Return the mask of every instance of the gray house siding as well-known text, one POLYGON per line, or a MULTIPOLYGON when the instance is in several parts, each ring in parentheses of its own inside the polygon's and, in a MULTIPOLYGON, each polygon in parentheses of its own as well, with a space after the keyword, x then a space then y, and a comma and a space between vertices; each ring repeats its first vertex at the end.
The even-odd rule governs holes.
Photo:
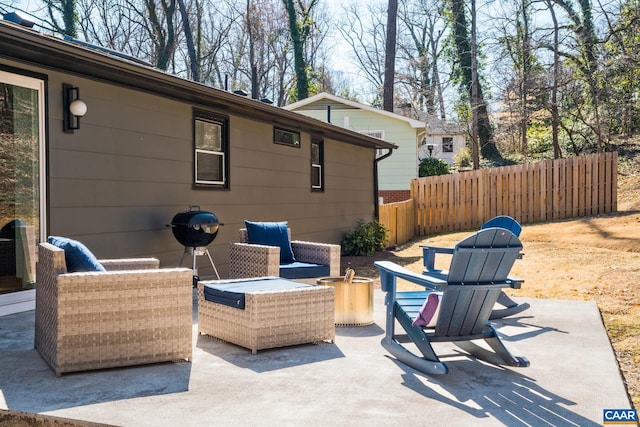
MULTIPOLYGON (((228 243, 236 241, 243 220, 288 220, 295 239, 339 243, 344 232, 352 228, 358 219, 371 220, 375 212, 373 168, 375 146, 349 144, 330 138, 324 138, 324 192, 312 192, 310 188, 310 150, 311 132, 301 131, 301 148, 273 144, 273 123, 229 113, 224 109, 189 103, 107 82, 21 62, 0 58, 0 64, 45 74, 48 80, 47 117, 48 131, 47 168, 48 194, 47 203, 48 235, 63 235, 79 239, 94 251, 99 258, 154 256, 160 258, 162 266, 177 266, 184 250, 166 226, 175 214, 193 204, 215 213, 224 224, 215 240, 209 248, 222 278, 227 276, 228 243), (230 188, 226 190, 193 189, 193 107, 229 116, 230 138, 230 188), (80 88, 80 94, 89 111, 81 120, 81 128, 70 135, 62 131, 62 83, 69 83, 80 88)), ((202 277, 209 277, 213 272, 205 257, 197 257, 202 277)), ((189 266, 192 260, 189 255, 183 264, 189 266)), ((319 126, 317 136, 325 133, 319 126)))

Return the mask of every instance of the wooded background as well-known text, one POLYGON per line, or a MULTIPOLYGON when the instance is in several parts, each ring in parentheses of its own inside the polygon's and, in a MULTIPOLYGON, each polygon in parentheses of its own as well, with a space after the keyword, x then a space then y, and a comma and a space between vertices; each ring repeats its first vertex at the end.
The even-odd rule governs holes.
POLYGON ((371 0, 367 1, 307 0, 56 0, 30 1, 0 0, 0 13, 29 8, 36 30, 67 36, 127 54, 173 74, 227 90, 243 90, 256 100, 268 98, 279 107, 322 91, 387 109, 408 107, 414 116, 424 113, 469 125, 469 146, 474 166, 479 168, 481 159, 502 162, 568 156, 609 150, 617 138, 637 134, 640 128, 640 8, 639 0, 432 0, 371 0), (349 62, 355 74, 336 71, 349 62))

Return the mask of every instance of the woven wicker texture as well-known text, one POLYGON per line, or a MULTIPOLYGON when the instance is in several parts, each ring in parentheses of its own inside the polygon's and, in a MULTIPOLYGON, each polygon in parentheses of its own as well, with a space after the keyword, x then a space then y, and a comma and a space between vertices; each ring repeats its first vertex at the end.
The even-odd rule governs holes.
POLYGON ((254 354, 263 349, 324 341, 333 341, 335 336, 334 315, 334 291, 332 287, 324 286, 315 286, 293 289, 245 293, 245 306, 244 310, 204 300, 204 282, 198 282, 198 328, 200 333, 250 349, 254 354))
MULTIPOLYGON (((239 229, 239 243, 230 243, 229 254, 229 277, 232 279, 258 277, 279 276, 279 265, 280 251, 278 247, 253 244, 248 243, 247 229, 239 229)), ((292 250, 297 261, 311 263, 330 265, 330 276, 340 276, 340 245, 301 241, 291 241, 292 250)), ((292 230, 288 229, 290 239, 292 230)))
MULTIPOLYGON (((179 360, 190 360, 192 356, 192 271, 185 268, 157 269, 157 260, 142 259, 141 261, 125 260, 125 265, 145 266, 150 269, 66 273, 64 251, 47 243, 41 243, 39 249, 39 259, 37 266, 35 347, 57 375, 68 372, 107 368, 179 360)), ((107 269, 114 270, 112 261, 103 263, 107 269)))

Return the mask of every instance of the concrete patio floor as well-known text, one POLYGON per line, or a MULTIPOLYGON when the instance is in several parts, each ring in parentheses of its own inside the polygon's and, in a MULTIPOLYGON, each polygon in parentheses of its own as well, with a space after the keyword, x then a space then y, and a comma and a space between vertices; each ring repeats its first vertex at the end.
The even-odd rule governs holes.
POLYGON ((526 299, 532 307, 517 317, 496 322, 507 346, 515 354, 527 357, 532 365, 526 368, 501 367, 478 361, 450 344, 438 344, 436 349, 449 365, 450 374, 442 376, 426 376, 397 362, 387 354, 379 344, 384 332, 383 293, 375 291, 375 324, 364 327, 338 327, 334 344, 312 344, 262 351, 255 355, 245 349, 197 334, 197 317, 194 304, 193 363, 171 363, 70 374, 58 378, 33 348, 34 311, 0 317, 0 408, 122 426, 294 426, 303 425, 370 426, 395 425, 442 426, 548 425, 561 426, 595 426, 603 423, 603 408, 631 408, 613 351, 594 302, 526 299))

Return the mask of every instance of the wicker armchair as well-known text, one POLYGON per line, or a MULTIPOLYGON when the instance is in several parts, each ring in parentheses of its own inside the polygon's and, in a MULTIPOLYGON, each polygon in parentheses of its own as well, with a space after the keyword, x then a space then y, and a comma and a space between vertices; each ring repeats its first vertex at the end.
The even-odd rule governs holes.
MULTIPOLYGON (((242 227, 239 231, 239 243, 231 243, 229 253, 229 275, 231 279, 256 277, 278 277, 282 276, 280 261, 280 247, 261 245, 249 243, 247 229, 242 227)), ((291 246, 296 260, 300 263, 309 263, 327 265, 329 269, 327 276, 340 276, 340 245, 293 240, 291 246)), ((302 278, 319 277, 320 275, 310 276, 302 274, 295 278, 302 278)), ((290 239, 292 230, 287 229, 290 239)))
POLYGON ((159 269, 159 260, 152 258, 113 260, 100 260, 107 272, 83 272, 67 273, 64 250, 47 243, 40 243, 36 272, 37 278, 35 326, 35 347, 59 377, 62 373, 179 360, 190 360, 192 356, 192 317, 193 313, 192 270, 185 268, 159 269))

